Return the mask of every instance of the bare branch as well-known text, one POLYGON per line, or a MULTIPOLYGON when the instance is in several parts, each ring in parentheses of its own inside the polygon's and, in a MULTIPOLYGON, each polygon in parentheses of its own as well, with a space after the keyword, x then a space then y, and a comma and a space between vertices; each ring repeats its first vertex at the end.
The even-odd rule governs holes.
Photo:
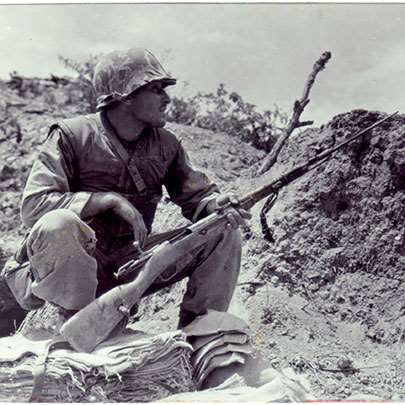
POLYGON ((312 71, 308 77, 304 89, 303 94, 301 99, 295 101, 292 115, 286 128, 277 140, 270 153, 263 163, 258 173, 262 174, 271 168, 274 164, 284 144, 291 134, 295 129, 307 125, 312 125, 313 121, 306 121, 300 122, 299 119, 306 106, 310 101, 308 97, 317 75, 320 71, 324 69, 326 64, 331 57, 331 52, 324 52, 319 59, 314 65, 312 71))
POLYGON ((298 127, 296 128, 306 126, 310 125, 313 125, 314 121, 308 120, 310 121, 306 121, 298 122, 296 127, 298 127))

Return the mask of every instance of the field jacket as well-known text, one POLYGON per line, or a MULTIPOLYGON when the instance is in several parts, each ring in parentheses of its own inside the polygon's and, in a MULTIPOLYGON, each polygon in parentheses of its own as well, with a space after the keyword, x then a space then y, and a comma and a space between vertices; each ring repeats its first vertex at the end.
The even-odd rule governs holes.
POLYGON ((162 185, 165 187, 172 201, 181 207, 183 216, 194 221, 203 210, 207 202, 217 194, 218 188, 206 175, 194 168, 180 142, 172 133, 165 129, 146 128, 136 142, 129 143, 118 139, 104 112, 64 120, 51 126, 48 137, 32 169, 23 192, 21 211, 21 216, 24 224, 29 228, 43 215, 52 210, 62 208, 70 209, 96 229, 103 228, 114 238, 132 234, 131 226, 112 212, 105 212, 93 218, 83 218, 82 213, 93 192, 116 192, 129 200, 141 213, 148 231, 151 229, 157 205, 162 197, 162 185))

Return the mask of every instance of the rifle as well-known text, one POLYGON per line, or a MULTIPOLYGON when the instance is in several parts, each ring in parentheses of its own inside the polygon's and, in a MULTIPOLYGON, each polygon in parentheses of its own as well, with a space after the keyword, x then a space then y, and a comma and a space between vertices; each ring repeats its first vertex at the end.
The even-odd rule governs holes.
MULTIPOLYGON (((141 253, 137 258, 131 260, 119 268, 115 275, 117 279, 125 279, 129 276, 135 274, 135 279, 127 283, 114 288, 96 299, 69 319, 62 327, 60 332, 77 351, 91 352, 98 344, 107 339, 111 332, 124 317, 129 315, 130 309, 139 301, 146 290, 161 273, 169 266, 176 263, 186 252, 207 242, 211 238, 212 232, 216 232, 227 223, 227 214, 233 206, 230 202, 225 204, 216 212, 179 231, 177 235, 150 249, 141 253)), ((305 163, 295 167, 287 173, 274 180, 268 184, 250 193, 239 199, 238 207, 248 210, 258 202, 267 197, 266 205, 268 209, 274 202, 279 190, 326 161, 330 155, 394 116, 399 112, 396 112, 380 120, 338 145, 329 149, 310 159, 305 163)))

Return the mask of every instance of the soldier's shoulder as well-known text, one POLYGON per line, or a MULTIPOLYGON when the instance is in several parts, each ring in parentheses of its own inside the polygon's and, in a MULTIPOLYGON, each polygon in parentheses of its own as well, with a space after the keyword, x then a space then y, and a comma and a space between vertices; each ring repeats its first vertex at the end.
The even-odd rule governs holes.
POLYGON ((80 136, 84 130, 88 130, 90 126, 91 127, 97 127, 97 114, 89 114, 85 115, 80 115, 73 117, 64 119, 59 121, 54 124, 55 127, 59 127, 64 133, 75 136, 80 136))

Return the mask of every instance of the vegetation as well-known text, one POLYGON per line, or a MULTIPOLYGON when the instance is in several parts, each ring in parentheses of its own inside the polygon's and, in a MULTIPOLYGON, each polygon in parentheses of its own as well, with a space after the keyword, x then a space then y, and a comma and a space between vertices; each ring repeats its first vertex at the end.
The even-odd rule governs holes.
POLYGON ((92 82, 93 75, 95 67, 99 59, 99 56, 90 56, 90 58, 83 62, 73 60, 59 55, 59 59, 62 64, 67 68, 73 70, 77 75, 74 81, 78 86, 81 92, 81 96, 87 103, 87 112, 95 112, 97 103, 97 98, 92 82))
POLYGON ((199 127, 217 132, 224 132, 254 146, 259 149, 270 151, 276 140, 281 129, 280 126, 286 125, 287 119, 286 114, 282 113, 276 105, 273 111, 266 110, 262 114, 256 110, 256 106, 243 100, 241 96, 235 92, 228 92, 224 84, 220 83, 215 93, 203 93, 199 92, 197 95, 187 98, 183 98, 173 97, 168 111, 169 119, 175 122, 199 127))

